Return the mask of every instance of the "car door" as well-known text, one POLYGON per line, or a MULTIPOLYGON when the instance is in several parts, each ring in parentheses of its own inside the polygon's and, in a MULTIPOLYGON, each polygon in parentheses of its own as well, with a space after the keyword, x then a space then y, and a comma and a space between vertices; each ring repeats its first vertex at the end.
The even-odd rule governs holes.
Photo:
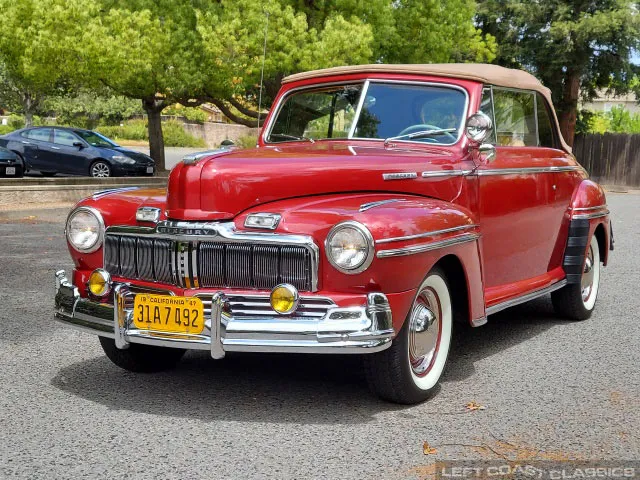
POLYGON ((50 147, 52 163, 56 165, 56 171, 62 173, 84 175, 88 174, 89 165, 86 152, 88 145, 81 139, 71 131, 62 129, 54 128, 53 143, 50 147))
POLYGON ((52 128, 45 127, 47 128, 36 128, 25 130, 20 133, 20 142, 24 159, 31 169, 40 170, 44 170, 45 159, 42 155, 40 148, 46 145, 50 142, 52 135, 52 128))
POLYGON ((485 88, 481 109, 494 119, 493 142, 496 148, 495 159, 478 167, 477 172, 479 180, 479 211, 483 236, 482 243, 485 283, 488 301, 494 295, 509 295, 509 291, 519 290, 515 283, 544 275, 548 271, 559 223, 556 213, 552 208, 554 177, 547 156, 539 146, 535 107, 535 93, 528 91, 494 88, 485 88))

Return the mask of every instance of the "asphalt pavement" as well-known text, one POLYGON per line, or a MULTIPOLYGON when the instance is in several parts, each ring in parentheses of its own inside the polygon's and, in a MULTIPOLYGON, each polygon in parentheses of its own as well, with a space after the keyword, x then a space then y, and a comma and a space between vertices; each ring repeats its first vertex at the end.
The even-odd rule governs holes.
POLYGON ((175 370, 158 374, 133 374, 116 368, 103 355, 96 336, 75 331, 52 320, 54 270, 73 268, 63 237, 64 210, 0 212, 0 478, 60 479, 69 478, 114 479, 260 479, 264 478, 389 479, 430 478, 435 460, 454 459, 503 460, 640 460, 640 295, 640 257, 635 252, 640 240, 640 195, 608 194, 617 244, 609 266, 603 270, 597 307, 590 321, 574 323, 556 317, 547 298, 493 315, 485 327, 458 330, 439 394, 428 402, 410 407, 388 404, 373 397, 367 389, 358 356, 231 355, 219 362, 202 352, 189 352, 175 370), (471 401, 485 408, 469 411, 464 406, 471 401))

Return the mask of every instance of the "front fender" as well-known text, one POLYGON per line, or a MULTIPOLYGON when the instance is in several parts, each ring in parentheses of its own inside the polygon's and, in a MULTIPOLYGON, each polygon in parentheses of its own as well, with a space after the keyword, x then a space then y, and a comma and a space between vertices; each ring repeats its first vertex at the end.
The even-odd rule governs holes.
MULTIPOLYGON (((449 202, 410 195, 384 194, 336 194, 279 201, 262 205, 251 209, 238 216, 235 221, 238 229, 244 229, 244 220, 248 214, 259 212, 279 213, 282 218, 275 232, 311 235, 320 249, 319 277, 321 289, 337 292, 362 294, 377 291, 385 293, 396 293, 414 291, 437 262, 449 255, 454 256, 461 265, 464 272, 469 301, 469 311, 471 320, 484 318, 484 302, 478 245, 479 235, 478 222, 469 210, 449 202), (374 258, 369 269, 357 274, 345 274, 332 266, 326 256, 324 242, 331 228, 337 224, 349 220, 357 221, 369 228, 375 243, 374 258)), ((394 323, 403 321, 407 311, 399 317, 394 313, 394 323)))
POLYGON ((602 234, 598 239, 601 245, 600 252, 601 260, 606 267, 608 263, 609 252, 611 248, 611 230, 609 212, 606 201, 606 196, 603 188, 593 181, 586 179, 581 182, 573 193, 570 209, 570 220, 580 219, 589 221, 589 238, 594 234, 601 224, 602 234))

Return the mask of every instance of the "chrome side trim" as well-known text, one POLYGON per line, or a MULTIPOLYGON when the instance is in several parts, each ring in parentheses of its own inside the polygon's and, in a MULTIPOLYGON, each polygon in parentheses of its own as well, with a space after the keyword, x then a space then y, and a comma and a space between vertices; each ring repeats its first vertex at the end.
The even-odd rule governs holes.
POLYGON ((571 219, 592 219, 604 217, 609 215, 611 211, 607 210, 602 212, 588 213, 582 214, 572 215, 571 219))
POLYGON ((394 237, 377 240, 375 243, 377 244, 381 244, 394 242, 411 240, 440 235, 442 234, 480 227, 476 224, 471 224, 469 225, 464 225, 445 229, 427 232, 419 234, 398 237, 394 237))
POLYGON ((395 249, 377 251, 377 258, 384 258, 400 256, 417 254, 429 251, 456 245, 477 240, 480 236, 479 234, 471 233, 466 233, 455 237, 435 242, 419 245, 411 246, 395 249))
POLYGON ((92 196, 92 199, 96 200, 110 194, 114 193, 118 193, 136 190, 141 188, 143 187, 137 186, 133 186, 131 187, 124 187, 108 189, 100 191, 95 192, 92 196))
POLYGON ((603 208, 607 208, 608 204, 602 204, 602 205, 587 207, 570 208, 570 210, 576 212, 581 211, 591 211, 598 210, 603 208))
POLYGON ((359 212, 364 212, 368 210, 385 204, 399 202, 406 201, 406 199, 386 199, 388 200, 384 200, 366 203, 362 204, 359 209, 359 212))
POLYGON ((475 328, 478 327, 485 325, 488 321, 486 316, 484 316, 477 319, 473 319, 471 322, 471 326, 475 328))
POLYGON ((384 173, 382 174, 383 178, 384 181, 392 180, 415 179, 417 178, 417 173, 415 172, 399 172, 395 173, 384 173))
POLYGON ((505 175, 532 174, 543 173, 552 173, 576 171, 582 170, 582 167, 578 166, 549 166, 545 167, 531 167, 513 168, 476 170, 477 175, 482 176, 505 175))
POLYGON ((523 295, 515 298, 510 299, 487 308, 485 314, 490 315, 510 307, 527 302, 534 299, 547 294, 564 287, 567 283, 566 279, 563 279, 547 287, 523 295))
POLYGON ((474 170, 440 170, 438 171, 426 171, 421 173, 421 178, 431 178, 457 176, 463 176, 471 174, 474 170))

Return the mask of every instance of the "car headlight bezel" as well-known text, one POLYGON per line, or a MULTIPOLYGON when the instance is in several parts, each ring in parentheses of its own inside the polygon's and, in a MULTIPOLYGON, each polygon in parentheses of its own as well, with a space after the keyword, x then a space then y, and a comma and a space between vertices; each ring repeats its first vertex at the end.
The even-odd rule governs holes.
POLYGON ((83 253, 92 253, 98 250, 102 246, 104 239, 105 226, 103 218, 100 212, 95 208, 86 206, 82 206, 73 210, 68 217, 65 226, 65 237, 74 250, 83 253), (73 219, 80 213, 88 214, 95 218, 96 222, 97 234, 96 239, 89 247, 82 247, 80 246, 72 240, 71 235, 70 226, 73 219))
POLYGON ((343 273, 352 275, 361 273, 370 267, 374 257, 374 242, 372 234, 366 226, 359 222, 350 220, 339 223, 332 227, 325 240, 325 253, 330 264, 339 271, 343 273), (363 248, 365 255, 360 263, 354 266, 350 267, 339 264, 332 253, 332 241, 336 235, 346 229, 350 229, 355 231, 362 237, 363 243, 363 248))

